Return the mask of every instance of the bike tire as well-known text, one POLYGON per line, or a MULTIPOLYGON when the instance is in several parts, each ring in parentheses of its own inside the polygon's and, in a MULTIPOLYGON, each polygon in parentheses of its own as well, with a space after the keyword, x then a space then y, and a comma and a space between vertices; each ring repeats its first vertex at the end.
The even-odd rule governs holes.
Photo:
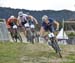
POLYGON ((29 30, 27 30, 26 37, 28 42, 30 42, 30 34, 29 30))
POLYGON ((23 42, 22 38, 19 32, 17 32, 17 37, 21 43, 22 42, 23 42))
POLYGON ((14 37, 14 41, 17 42, 17 30, 15 30, 14 37))
POLYGON ((51 45, 53 49, 54 49, 57 54, 58 52, 59 57, 62 58, 62 56, 60 50, 59 45, 58 45, 56 40, 52 40, 51 43, 52 41, 51 45))
POLYGON ((60 58, 62 58, 61 52, 59 51, 58 53, 60 58))
POLYGON ((16 30, 15 29, 14 40, 16 43, 18 39, 21 43, 22 42, 22 38, 18 31, 16 30))
POLYGON ((34 43, 34 32, 30 31, 30 41, 33 45, 34 43))
POLYGON ((32 35, 30 40, 33 45, 34 43, 34 37, 32 35))
POLYGON ((36 34, 35 39, 36 42, 39 43, 39 35, 36 34))
POLYGON ((13 41, 14 39, 14 37, 12 32, 10 32, 10 34, 13 41))
POLYGON ((11 35, 12 40, 15 42, 17 42, 17 32, 15 31, 14 33, 10 33, 11 35))

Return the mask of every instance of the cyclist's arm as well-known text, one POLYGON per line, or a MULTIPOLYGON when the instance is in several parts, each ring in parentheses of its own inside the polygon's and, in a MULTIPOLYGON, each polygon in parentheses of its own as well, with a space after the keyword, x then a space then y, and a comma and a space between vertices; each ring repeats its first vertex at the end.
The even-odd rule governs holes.
POLYGON ((57 30, 59 30, 59 23, 56 21, 53 22, 57 25, 57 30))
POLYGON ((9 22, 10 24, 10 19, 8 19, 6 23, 8 29, 9 28, 10 28, 9 22))
POLYGON ((19 20, 17 18, 17 24, 19 27, 19 20))
POLYGON ((38 23, 37 19, 33 17, 33 22, 34 20, 37 25, 38 23))
POLYGON ((39 33, 40 36, 43 36, 45 32, 44 28, 43 29, 42 25, 39 33))
POLYGON ((17 18, 18 24, 20 26, 21 26, 21 22, 20 17, 17 18))
POLYGON ((48 31, 45 31, 43 27, 41 27, 39 34, 41 37, 46 37, 48 35, 48 31))
POLYGON ((14 22, 15 22, 17 26, 18 24, 18 19, 16 18, 14 18, 14 22))
POLYGON ((34 21, 37 25, 38 23, 37 19, 30 15, 29 16, 31 19, 31 21, 34 21))

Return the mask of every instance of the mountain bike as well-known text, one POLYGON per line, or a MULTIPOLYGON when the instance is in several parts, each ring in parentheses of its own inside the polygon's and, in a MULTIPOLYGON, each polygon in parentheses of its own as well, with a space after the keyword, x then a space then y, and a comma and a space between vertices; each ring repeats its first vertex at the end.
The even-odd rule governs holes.
POLYGON ((59 56, 61 58, 62 58, 61 51, 56 39, 54 33, 50 33, 49 32, 48 37, 50 41, 48 43, 49 46, 53 46, 52 47, 59 56))
POLYGON ((26 23, 25 26, 26 31, 26 35, 27 41, 32 43, 33 45, 34 43, 34 39, 37 40, 37 35, 35 31, 35 27, 34 24, 29 25, 29 23, 26 23))
POLYGON ((11 36, 12 36, 13 41, 17 42, 19 40, 21 42, 22 42, 22 38, 18 30, 18 26, 17 25, 13 25, 12 28, 11 36))

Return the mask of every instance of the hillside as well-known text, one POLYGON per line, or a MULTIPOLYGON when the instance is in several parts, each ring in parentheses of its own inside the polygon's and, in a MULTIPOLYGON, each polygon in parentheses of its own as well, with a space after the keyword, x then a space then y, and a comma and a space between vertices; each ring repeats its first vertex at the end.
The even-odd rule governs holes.
POLYGON ((18 12, 21 10, 25 13, 28 12, 32 15, 36 17, 34 18, 37 18, 40 23, 41 21, 41 17, 46 14, 47 15, 52 18, 58 21, 62 21, 64 17, 64 20, 75 19, 75 11, 63 10, 58 11, 50 10, 46 10, 38 11, 34 11, 22 9, 18 9, 6 8, 2 7, 4 8, 0 7, 0 18, 5 18, 6 19, 11 15, 15 15, 17 17, 18 12))
POLYGON ((66 45, 68 46, 64 45, 60 45, 60 46, 62 50, 61 52, 63 56, 63 58, 59 58, 55 53, 53 49, 50 47, 49 48, 47 44, 32 44, 20 43, 16 43, 6 42, 7 43, 2 42, 4 43, 0 42, 0 63, 75 63, 75 45, 66 45))

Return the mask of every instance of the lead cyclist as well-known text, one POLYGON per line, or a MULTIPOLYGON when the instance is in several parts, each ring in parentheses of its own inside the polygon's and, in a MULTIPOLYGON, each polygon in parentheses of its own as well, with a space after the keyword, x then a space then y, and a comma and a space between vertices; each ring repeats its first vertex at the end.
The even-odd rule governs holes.
POLYGON ((58 43, 57 45, 57 40, 55 34, 54 35, 55 31, 55 27, 57 31, 58 29, 59 31, 59 23, 56 21, 50 18, 46 15, 45 14, 42 18, 42 22, 43 21, 41 26, 40 33, 39 33, 41 37, 44 37, 44 39, 47 35, 46 36, 45 32, 49 31, 49 32, 48 36, 51 42, 51 45, 50 42, 47 44, 49 45, 53 46, 51 47, 56 51, 54 52, 59 53, 60 57, 62 57, 60 53, 61 50, 60 49, 58 43), (55 23, 56 26, 54 26, 55 23))
POLYGON ((46 15, 45 14, 42 18, 42 22, 43 20, 40 31, 40 35, 43 36, 46 31, 48 31, 52 33, 56 32, 55 31, 55 27, 57 31, 58 29, 59 31, 59 23, 51 18, 50 18, 46 15), (54 26, 55 23, 56 26, 54 26))
MULTIPOLYGON (((35 29, 35 27, 36 29, 35 24, 38 25, 38 22, 36 18, 31 15, 28 15, 27 18, 28 21, 27 22, 25 25, 25 27, 28 27, 29 25, 30 31, 31 31, 33 36, 29 38, 31 39, 33 37, 37 37, 35 36, 37 32, 35 29)), ((26 32, 26 34, 27 34, 27 33, 26 32)))

